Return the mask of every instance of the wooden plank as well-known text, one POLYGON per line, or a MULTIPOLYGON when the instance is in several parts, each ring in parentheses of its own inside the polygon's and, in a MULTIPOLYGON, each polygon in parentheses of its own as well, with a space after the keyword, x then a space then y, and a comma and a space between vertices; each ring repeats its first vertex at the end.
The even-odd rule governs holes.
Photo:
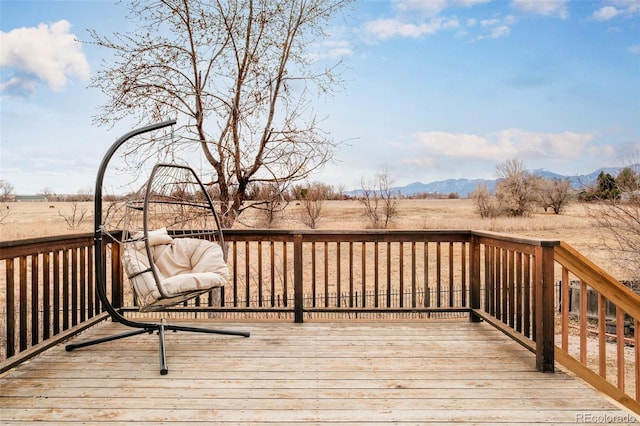
MULTIPOLYGON (((463 393, 458 389, 422 389, 414 390, 398 388, 384 389, 374 389, 333 388, 329 389, 314 389, 312 398, 317 399, 385 399, 390 400, 421 399, 428 403, 432 400, 442 401, 459 399, 483 401, 485 405, 490 401, 505 401, 514 400, 526 402, 530 399, 541 400, 551 400, 551 405, 559 402, 566 405, 564 401, 568 399, 584 408, 595 407, 611 408, 611 402, 604 398, 594 398, 590 395, 576 397, 576 388, 550 388, 524 399, 512 389, 477 389, 470 393, 463 393), (582 404, 576 403, 580 399, 584 400, 582 404)), ((45 400, 52 398, 66 398, 75 397, 77 401, 84 401, 84 398, 119 398, 124 399, 147 398, 151 401, 158 398, 176 397, 169 386, 110 388, 103 388, 95 381, 82 388, 47 387, 40 389, 36 399, 45 400)), ((184 392, 179 398, 226 399, 267 399, 271 398, 288 399, 302 398, 300 389, 224 388, 208 387, 184 392)), ((10 397, 2 399, 6 401, 23 398, 34 400, 32 384, 23 382, 26 386, 14 389, 10 397)))
MULTIPOLYGON (((419 395, 396 398, 391 401, 384 397, 362 399, 358 397, 348 396, 344 398, 327 397, 321 398, 290 395, 285 398, 281 395, 262 398, 252 398, 252 402, 259 407, 268 407, 272 410, 301 409, 308 407, 319 410, 349 410, 357 400, 359 410, 374 410, 384 407, 396 410, 410 410, 419 407, 426 410, 440 409, 455 410, 482 410, 487 408, 487 400, 478 398, 439 398, 425 399, 419 395)), ((98 406, 105 409, 133 409, 150 410, 160 407, 164 409, 207 409, 214 405, 217 409, 230 410, 236 409, 245 402, 247 398, 237 394, 232 398, 220 393, 203 397, 196 394, 178 398, 159 394, 152 399, 139 395, 132 397, 113 397, 105 398, 101 396, 83 397, 83 402, 88 406, 98 406)), ((492 410, 520 410, 524 411, 539 410, 562 409, 565 401, 546 398, 534 398, 520 399, 507 398, 500 400, 492 400, 492 410)), ((57 395, 49 398, 35 408, 42 409, 58 409, 73 410, 78 408, 78 400, 73 396, 65 396, 57 395)), ((29 409, 34 408, 33 398, 12 398, 7 400, 3 407, 5 409, 29 409)), ((607 402, 596 403, 590 398, 579 398, 573 402, 591 410, 604 410, 611 407, 607 402)))
MULTIPOLYGON (((542 424, 551 423, 584 424, 584 414, 630 419, 630 414, 590 387, 565 373, 545 374, 535 371, 535 355, 485 323, 472 323, 464 319, 426 322, 379 322, 333 323, 247 322, 237 323, 190 321, 188 325, 251 331, 251 338, 179 332, 166 334, 169 375, 160 376, 157 363, 157 336, 146 334, 67 352, 59 346, 0 377, 0 424, 10 424, 28 422, 114 424, 129 422, 140 424, 164 423, 313 424, 460 424, 542 424)), ((81 340, 106 336, 122 331, 124 326, 107 323, 88 330, 76 339, 81 340)))
MULTIPOLYGON (((477 419, 486 419, 481 422, 487 424, 505 423, 510 425, 520 422, 530 424, 560 423, 567 424, 584 424, 584 420, 580 421, 580 415, 585 413, 583 409, 563 410, 530 409, 526 410, 463 409, 459 410, 424 408, 416 408, 405 410, 395 410, 384 407, 371 410, 355 408, 340 410, 333 409, 325 410, 315 408, 312 401, 305 406, 280 410, 267 407, 250 409, 219 409, 214 403, 207 409, 193 409, 184 407, 180 409, 158 407, 152 410, 131 409, 81 408, 70 410, 46 409, 3 409, 2 414, 6 419, 26 421, 72 422, 79 418, 90 419, 93 425, 104 420, 123 422, 136 422, 142 418, 147 422, 169 423, 204 422, 227 422, 251 424, 269 423, 280 424, 292 422, 336 424, 342 422, 372 423, 376 424, 406 422, 404 423, 422 424, 435 422, 442 424, 479 423, 477 419)), ((593 416, 608 416, 629 420, 629 414, 619 410, 590 410, 589 414, 593 416)))

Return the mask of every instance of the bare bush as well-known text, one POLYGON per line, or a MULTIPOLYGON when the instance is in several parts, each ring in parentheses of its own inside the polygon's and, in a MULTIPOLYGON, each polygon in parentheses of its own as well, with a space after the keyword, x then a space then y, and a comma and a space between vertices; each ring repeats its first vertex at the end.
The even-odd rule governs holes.
POLYGON ((370 221, 374 228, 387 228, 390 222, 397 214, 397 203, 399 198, 399 194, 391 188, 392 180, 389 172, 385 169, 380 173, 371 181, 366 183, 364 179, 361 180, 361 188, 362 196, 359 200, 363 204, 365 211, 365 215, 370 221))
POLYGON ((473 201, 476 207, 476 211, 480 214, 481 218, 493 218, 499 216, 500 213, 496 198, 490 193, 487 183, 480 183, 470 195, 470 197, 473 201))
POLYGON ((74 201, 70 203, 72 207, 70 212, 62 212, 58 209, 58 215, 62 217, 65 221, 67 225, 69 230, 75 230, 79 228, 88 218, 86 209, 80 207, 78 201, 74 201))
POLYGON ((316 182, 308 186, 302 194, 301 199, 302 212, 299 219, 307 226, 315 230, 321 218, 324 203, 328 196, 331 196, 332 189, 328 185, 316 182))

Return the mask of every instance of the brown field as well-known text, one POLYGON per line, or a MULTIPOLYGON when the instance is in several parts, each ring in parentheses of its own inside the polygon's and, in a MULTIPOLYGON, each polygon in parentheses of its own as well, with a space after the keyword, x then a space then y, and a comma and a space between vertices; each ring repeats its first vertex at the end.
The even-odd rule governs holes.
MULTIPOLYGON (((528 218, 514 218, 482 219, 475 213, 472 201, 467 199, 448 200, 400 200, 398 206, 398 213, 389 229, 461 229, 484 230, 537 238, 564 240, 597 264, 619 279, 626 279, 624 272, 615 265, 609 252, 603 248, 601 234, 587 217, 584 206, 578 203, 571 204, 560 216, 540 211, 528 218)), ((75 204, 68 202, 36 203, 8 203, 8 214, 0 224, 0 241, 4 241, 76 233, 93 232, 93 202, 75 204), (73 222, 74 208, 76 221, 84 213, 84 221, 73 230, 67 221, 73 222)), ((363 214, 363 206, 357 201, 325 201, 318 229, 366 229, 370 226, 363 214)), ((306 229, 300 218, 302 212, 301 207, 292 202, 270 227, 282 229, 306 229)), ((242 217, 238 227, 248 227, 265 228, 265 222, 260 216, 250 212, 242 217)))

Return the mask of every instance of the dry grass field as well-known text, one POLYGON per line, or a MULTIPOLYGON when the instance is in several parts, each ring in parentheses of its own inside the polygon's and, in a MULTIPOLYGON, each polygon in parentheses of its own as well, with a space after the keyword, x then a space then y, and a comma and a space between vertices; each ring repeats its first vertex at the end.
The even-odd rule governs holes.
MULTIPOLYGON (((566 241, 590 259, 619 279, 627 278, 612 260, 612 256, 602 245, 602 235, 586 215, 584 206, 578 203, 572 204, 560 215, 540 211, 528 218, 481 219, 474 209, 473 201, 466 199, 446 200, 401 200, 398 205, 398 215, 390 225, 389 229, 462 229, 483 230, 544 239, 554 239, 566 241)), ((64 202, 48 203, 37 202, 33 203, 9 203, 8 213, 0 225, 0 241, 88 232, 93 232, 93 202, 77 203, 64 202), (77 222, 83 213, 85 218, 77 227, 71 227, 68 222, 77 222)), ((363 213, 363 205, 356 200, 342 201, 328 201, 324 203, 318 229, 367 229, 369 224, 363 213)), ((301 207, 292 202, 270 227, 284 229, 306 229, 300 218, 303 213, 301 207)), ((259 215, 249 212, 236 226, 264 228, 266 221, 259 215)))

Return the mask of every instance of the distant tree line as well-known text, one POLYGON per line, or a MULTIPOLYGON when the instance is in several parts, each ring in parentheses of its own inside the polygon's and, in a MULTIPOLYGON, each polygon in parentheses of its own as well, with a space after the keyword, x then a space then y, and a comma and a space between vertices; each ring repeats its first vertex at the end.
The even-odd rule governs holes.
POLYGON ((640 173, 629 167, 624 168, 616 178, 606 172, 601 172, 595 185, 577 192, 572 189, 568 179, 549 179, 534 174, 528 171, 523 161, 518 159, 510 159, 498 165, 496 169, 498 179, 495 190, 492 194, 486 184, 480 184, 470 195, 475 204, 478 213, 484 218, 490 218, 504 216, 529 216, 538 208, 559 214, 572 198, 587 202, 594 202, 606 200, 627 200, 637 196, 640 188, 640 173))
POLYGON ((640 189, 640 173, 635 171, 630 167, 624 167, 617 177, 614 177, 610 174, 603 171, 598 175, 597 181, 594 187, 587 188, 578 194, 578 198, 583 201, 589 202, 593 201, 612 200, 625 199, 637 197, 640 189))

